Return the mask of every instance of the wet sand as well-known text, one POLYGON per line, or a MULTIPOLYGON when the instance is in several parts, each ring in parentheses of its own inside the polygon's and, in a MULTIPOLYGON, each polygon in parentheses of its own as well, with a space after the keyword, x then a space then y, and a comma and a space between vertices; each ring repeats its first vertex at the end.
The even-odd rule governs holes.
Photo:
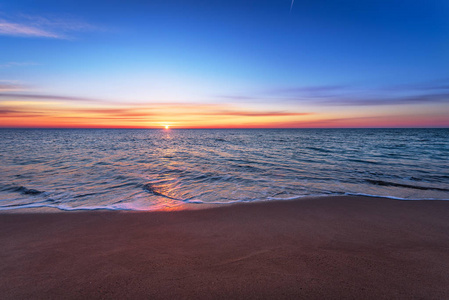
POLYGON ((377 198, 357 197, 330 197, 304 200, 233 205, 201 210, 166 212, 103 212, 17 213, 0 215, 0 299, 98 299, 102 298, 129 299, 299 299, 449 299, 449 201, 401 201, 377 198))

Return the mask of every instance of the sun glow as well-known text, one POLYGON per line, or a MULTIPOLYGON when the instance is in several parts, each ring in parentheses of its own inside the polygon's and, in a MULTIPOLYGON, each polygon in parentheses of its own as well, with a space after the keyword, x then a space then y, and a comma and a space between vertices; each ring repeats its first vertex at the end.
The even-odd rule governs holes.
POLYGON ((169 130, 170 129, 169 125, 164 125, 165 129, 165 130, 169 130))

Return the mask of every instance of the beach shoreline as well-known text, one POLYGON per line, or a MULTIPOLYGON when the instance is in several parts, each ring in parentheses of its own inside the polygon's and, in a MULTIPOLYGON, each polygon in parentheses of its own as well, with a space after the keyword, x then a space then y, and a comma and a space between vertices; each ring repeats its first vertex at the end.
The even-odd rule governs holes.
POLYGON ((0 268, 0 292, 6 299, 107 298, 135 299, 150 298, 159 299, 178 298, 217 299, 294 298, 321 299, 352 298, 379 299, 404 298, 444 299, 449 297, 449 201, 407 201, 357 196, 332 196, 293 200, 235 204, 188 210, 143 212, 135 211, 78 211, 49 213, 28 211, 0 212, 0 254, 2 261, 0 268))

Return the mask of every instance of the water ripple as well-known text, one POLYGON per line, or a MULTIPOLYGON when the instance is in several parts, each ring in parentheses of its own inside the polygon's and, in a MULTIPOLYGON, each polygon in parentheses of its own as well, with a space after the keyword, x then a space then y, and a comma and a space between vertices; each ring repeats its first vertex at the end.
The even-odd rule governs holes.
POLYGON ((349 194, 377 195, 403 199, 449 199, 449 129, 351 129, 241 130, 35 130, 1 129, 0 134, 0 209, 47 206, 65 209, 141 209, 146 210, 175 207, 184 203, 227 203, 243 201, 261 201, 277 199, 293 199, 310 195, 349 194))

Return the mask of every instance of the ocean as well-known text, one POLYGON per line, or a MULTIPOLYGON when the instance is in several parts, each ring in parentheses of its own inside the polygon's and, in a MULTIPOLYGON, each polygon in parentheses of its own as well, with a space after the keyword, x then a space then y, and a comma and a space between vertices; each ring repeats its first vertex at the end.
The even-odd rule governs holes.
POLYGON ((0 129, 0 210, 37 207, 47 207, 69 210, 85 209, 144 210, 176 209, 187 203, 198 204, 214 204, 295 199, 310 196, 349 195, 379 196, 407 200, 449 200, 449 129, 195 129, 30 129, 0 129))

